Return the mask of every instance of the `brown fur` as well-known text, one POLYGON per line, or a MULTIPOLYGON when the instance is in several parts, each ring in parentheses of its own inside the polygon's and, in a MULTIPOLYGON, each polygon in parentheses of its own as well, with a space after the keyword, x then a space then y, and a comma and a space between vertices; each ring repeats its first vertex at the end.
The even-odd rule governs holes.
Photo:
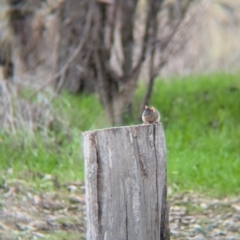
POLYGON ((156 108, 152 107, 145 106, 145 108, 142 114, 142 119, 143 123, 146 123, 144 124, 159 122, 160 120, 160 114, 156 108))

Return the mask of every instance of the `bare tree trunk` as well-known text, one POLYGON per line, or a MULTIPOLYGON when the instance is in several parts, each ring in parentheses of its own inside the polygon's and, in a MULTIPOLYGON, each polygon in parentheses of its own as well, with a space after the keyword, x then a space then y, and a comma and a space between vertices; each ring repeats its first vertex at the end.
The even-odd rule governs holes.
POLYGON ((168 214, 169 208, 166 200, 167 194, 166 155, 166 149, 163 129, 161 123, 147 125, 139 125, 128 127, 113 128, 88 132, 83 133, 84 140, 85 172, 87 215, 87 240, 114 239, 133 239, 144 240, 148 239, 159 240, 169 240, 168 214))
POLYGON ((159 14, 162 9, 163 0, 146 0, 144 8, 147 9, 142 22, 139 22, 139 18, 136 14, 140 0, 58 0, 42 14, 39 8, 50 3, 43 2, 39 0, 8 0, 12 10, 9 16, 9 22, 15 37, 16 44, 23 67, 31 71, 42 65, 46 68, 50 65, 54 66, 52 72, 57 72, 40 87, 55 83, 55 89, 58 94, 64 88, 76 93, 83 92, 97 92, 109 122, 113 125, 123 125, 123 112, 132 104, 134 93, 142 66, 148 55, 150 60, 148 84, 145 96, 142 102, 142 106, 149 102, 155 78, 161 67, 168 61, 164 59, 158 64, 161 54, 169 44, 186 12, 189 4, 192 0, 181 1, 175 0, 175 6, 172 1, 168 3, 170 10, 174 8, 176 15, 177 20, 169 25, 173 32, 164 37, 159 26, 160 21, 159 14), (50 30, 46 31, 49 21, 43 21, 49 14, 58 19, 58 23, 54 23, 50 30), (52 41, 44 38, 54 32, 58 29, 57 38, 52 37, 52 41), (139 39, 136 39, 136 24, 140 24, 138 35, 139 39), (56 52, 49 61, 51 50, 56 52))
MULTIPOLYGON (((168 47, 171 43, 181 24, 184 19, 188 9, 192 0, 184 0, 186 1, 175 0, 174 2, 170 1, 168 4, 168 16, 169 26, 173 29, 166 35, 161 35, 160 40, 157 40, 157 32, 159 31, 157 25, 158 25, 158 21, 156 17, 152 18, 151 26, 154 34, 152 35, 150 47, 150 54, 149 67, 147 83, 145 94, 142 101, 139 113, 139 119, 141 119, 141 115, 145 105, 149 105, 150 99, 152 92, 155 78, 168 61, 168 58, 174 53, 171 53, 172 49, 169 51, 168 47), (161 52, 161 55, 156 55, 156 52, 161 52), (161 59, 156 61, 155 58, 161 59)), ((159 9, 162 6, 156 1, 153 6, 153 12, 154 16, 157 16, 159 9)), ((178 48, 175 52, 176 52, 180 49, 178 48)), ((179 48, 181 45, 179 42, 179 48)))
POLYGON ((40 58, 40 52, 38 51, 40 47, 42 38, 37 35, 42 31, 36 26, 34 26, 33 21, 35 14, 37 10, 41 4, 41 0, 31 0, 33 1, 25 0, 7 0, 9 8, 8 17, 9 26, 14 37, 12 49, 12 54, 13 54, 12 58, 16 74, 19 75, 23 74, 27 71, 35 69, 40 62, 41 62, 40 58))
POLYGON ((134 41, 133 37, 134 29, 134 20, 137 2, 139 2, 137 0, 133 0, 131 1, 121 1, 122 6, 121 7, 122 18, 121 19, 121 40, 123 48, 123 55, 124 59, 122 68, 125 75, 129 74, 132 68, 133 62, 133 57, 134 41))
POLYGON ((10 43, 6 40, 1 40, 0 38, 0 78, 4 79, 8 79, 12 77, 13 76, 14 68, 12 60, 12 44, 10 43))
MULTIPOLYGON (((60 38, 58 48, 58 52, 57 71, 61 70, 65 64, 67 59, 69 59, 74 53, 79 43, 85 36, 83 34, 86 23, 89 5, 88 0, 68 0, 63 2, 59 7, 57 15, 59 23, 59 34, 60 38)), ((84 44, 84 46, 72 62, 68 68, 64 77, 63 83, 60 89, 64 88, 70 90, 68 91, 76 93, 79 92, 94 92, 95 90, 96 79, 94 69, 95 68, 87 65, 91 63, 91 44, 84 44)), ((57 88, 58 88, 61 78, 59 78, 56 83, 57 88)))

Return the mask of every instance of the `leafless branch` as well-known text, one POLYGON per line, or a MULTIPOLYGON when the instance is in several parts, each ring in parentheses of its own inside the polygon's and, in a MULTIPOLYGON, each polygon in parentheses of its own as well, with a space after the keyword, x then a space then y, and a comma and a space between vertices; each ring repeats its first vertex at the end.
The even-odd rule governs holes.
POLYGON ((67 61, 63 67, 53 76, 50 78, 45 82, 36 90, 29 96, 29 99, 33 98, 39 91, 60 77, 60 81, 59 81, 57 86, 56 91, 58 94, 60 92, 63 86, 65 80, 65 76, 68 69, 71 64, 79 54, 83 48, 89 36, 90 31, 94 12, 94 2, 95 1, 91 0, 89 4, 89 7, 86 22, 83 33, 83 37, 72 55, 67 61))
POLYGON ((150 37, 150 56, 149 67, 148 84, 146 92, 144 97, 142 103, 140 110, 140 117, 145 105, 149 105, 148 104, 151 94, 152 90, 155 76, 154 73, 154 62, 156 50, 156 44, 157 30, 158 22, 157 18, 158 12, 160 8, 161 4, 161 2, 157 2, 153 8, 151 23, 151 30, 152 34, 150 37))
POLYGON ((192 27, 196 19, 199 15, 205 6, 204 2, 202 3, 201 4, 199 10, 195 15, 191 15, 188 21, 184 22, 184 19, 186 15, 188 7, 189 8, 190 8, 190 1, 188 5, 187 5, 182 13, 183 15, 183 19, 178 22, 175 27, 173 33, 166 37, 168 38, 165 44, 161 46, 161 57, 159 62, 160 63, 155 66, 154 75, 155 76, 157 76, 162 68, 162 66, 163 68, 168 61, 169 63, 169 59, 173 56, 181 49, 183 44, 184 44, 184 40, 183 39, 190 35, 191 25, 192 27), (174 37, 178 34, 178 38, 174 40, 174 37), (171 47, 172 44, 174 44, 174 47, 171 47))
POLYGON ((148 8, 147 19, 146 17, 144 32, 142 45, 140 55, 136 64, 132 69, 132 70, 129 75, 124 78, 127 80, 134 78, 132 76, 136 75, 139 72, 142 65, 146 57, 146 54, 148 47, 149 40, 151 36, 154 33, 150 30, 151 28, 151 23, 157 15, 153 13, 162 5, 163 0, 156 1, 152 0, 149 0, 148 3, 148 8))
POLYGON ((4 110, 3 108, 4 113, 3 126, 2 126, 4 129, 4 125, 7 119, 7 122, 8 120, 11 129, 14 134, 16 133, 16 131, 14 123, 14 115, 13 104, 11 96, 8 90, 7 83, 6 81, 2 80, 1 79, 0 83, 2 90, 2 95, 4 95, 5 102, 4 103, 4 110))

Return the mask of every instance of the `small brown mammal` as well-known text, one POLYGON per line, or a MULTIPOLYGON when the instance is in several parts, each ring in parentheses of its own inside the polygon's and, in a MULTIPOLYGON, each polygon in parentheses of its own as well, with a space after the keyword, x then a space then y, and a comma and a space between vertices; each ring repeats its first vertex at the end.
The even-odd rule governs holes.
POLYGON ((145 108, 142 114, 142 119, 143 123, 147 124, 150 123, 155 123, 160 121, 160 115, 159 111, 155 108, 153 107, 149 107, 146 105, 145 104, 145 108))

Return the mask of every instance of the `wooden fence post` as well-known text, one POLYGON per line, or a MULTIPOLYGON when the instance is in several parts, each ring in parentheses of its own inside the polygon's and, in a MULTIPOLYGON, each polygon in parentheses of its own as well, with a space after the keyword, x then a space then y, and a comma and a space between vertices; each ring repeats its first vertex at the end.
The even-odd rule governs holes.
POLYGON ((168 205, 166 199, 167 186, 166 165, 166 151, 164 133, 161 122, 156 124, 139 125, 124 127, 119 127, 93 131, 83 133, 83 141, 85 165, 86 202, 87 218, 87 240, 169 240, 168 213, 168 205))

